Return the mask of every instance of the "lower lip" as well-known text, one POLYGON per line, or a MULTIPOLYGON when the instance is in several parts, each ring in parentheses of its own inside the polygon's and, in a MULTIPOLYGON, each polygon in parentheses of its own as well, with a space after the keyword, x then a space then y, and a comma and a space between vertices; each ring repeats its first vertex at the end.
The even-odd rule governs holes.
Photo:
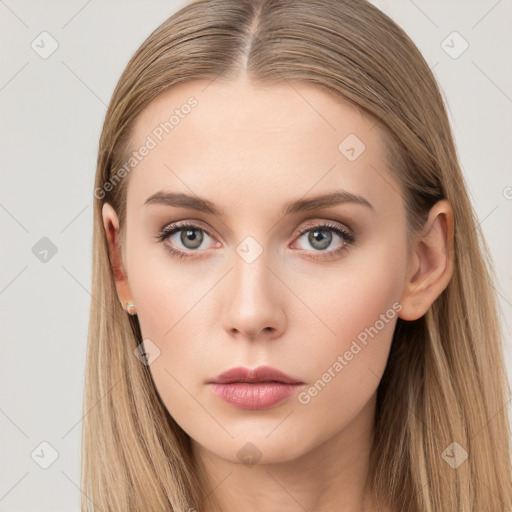
POLYGON ((213 392, 224 401, 238 408, 254 410, 261 409, 266 409, 276 405, 296 393, 302 384, 289 384, 277 382, 266 382, 264 383, 233 383, 225 384, 213 383, 213 392))

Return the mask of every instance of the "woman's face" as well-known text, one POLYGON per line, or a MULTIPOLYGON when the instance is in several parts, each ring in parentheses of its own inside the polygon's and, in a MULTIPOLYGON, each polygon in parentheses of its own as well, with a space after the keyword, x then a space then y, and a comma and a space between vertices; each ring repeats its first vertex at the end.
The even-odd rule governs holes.
POLYGON ((389 173, 377 126, 356 109, 316 86, 296 83, 257 88, 244 80, 233 82, 196 82, 181 84, 162 94, 139 115, 132 134, 131 147, 141 158, 129 176, 124 264, 150 362, 149 368, 159 394, 171 415, 202 449, 234 462, 258 459, 259 463, 293 460, 356 425, 364 430, 371 422, 377 386, 384 371, 410 267, 406 242, 406 217, 399 186, 389 173), (303 384, 295 386, 276 383, 215 386, 209 382, 233 367, 255 368, 263 365, 273 367, 303 384), (160 242, 159 232, 177 222, 183 227, 160 242), (331 204, 313 199, 332 194, 340 194, 331 204), (178 202, 164 196, 170 194, 183 194, 178 202))

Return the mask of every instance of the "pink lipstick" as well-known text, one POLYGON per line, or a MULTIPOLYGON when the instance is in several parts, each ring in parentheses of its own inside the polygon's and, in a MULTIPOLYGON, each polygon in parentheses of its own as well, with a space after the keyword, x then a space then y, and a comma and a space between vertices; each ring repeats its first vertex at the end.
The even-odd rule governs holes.
POLYGON ((265 409, 275 406, 287 398, 295 394, 304 382, 291 377, 276 369, 268 366, 261 366, 253 370, 242 367, 236 367, 222 373, 208 382, 212 387, 213 392, 224 401, 238 408, 252 410, 265 409))

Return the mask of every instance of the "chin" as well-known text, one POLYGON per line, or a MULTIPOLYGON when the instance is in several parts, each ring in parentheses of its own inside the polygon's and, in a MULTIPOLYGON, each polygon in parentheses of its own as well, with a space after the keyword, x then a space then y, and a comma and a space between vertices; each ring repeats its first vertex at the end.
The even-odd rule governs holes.
POLYGON ((272 464, 292 462, 305 454, 309 449, 303 435, 299 432, 297 438, 284 434, 278 435, 275 431, 269 435, 270 430, 260 429, 254 431, 248 430, 232 438, 225 436, 220 443, 218 439, 212 444, 212 437, 208 438, 205 443, 199 443, 200 449, 208 451, 220 458, 233 463, 251 467, 257 464, 272 464))

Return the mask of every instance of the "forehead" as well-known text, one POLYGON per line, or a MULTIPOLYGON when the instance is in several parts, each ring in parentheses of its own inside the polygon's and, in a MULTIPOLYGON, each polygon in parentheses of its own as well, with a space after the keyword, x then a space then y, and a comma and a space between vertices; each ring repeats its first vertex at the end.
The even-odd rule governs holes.
POLYGON ((216 80, 212 82, 196 81, 179 84, 161 94, 146 107, 136 120, 132 134, 132 142, 137 140, 142 141, 144 136, 156 130, 155 137, 159 138, 158 129, 161 123, 169 122, 168 130, 161 134, 164 138, 172 133, 174 138, 178 137, 185 127, 195 130, 199 136, 214 129, 213 134, 219 142, 229 133, 235 131, 240 135, 246 134, 252 136, 256 133, 263 137, 265 133, 280 132, 287 128, 291 134, 321 131, 339 137, 348 129, 362 137, 374 127, 374 121, 362 114, 361 110, 343 98, 324 88, 305 82, 286 82, 265 86, 252 84, 245 77, 235 81, 222 81, 216 80), (179 124, 183 129, 177 130, 179 124))
POLYGON ((132 131, 131 150, 140 153, 131 173, 127 200, 137 207, 142 207, 145 199, 159 190, 172 190, 207 197, 214 193, 219 204, 224 196, 227 202, 250 205, 252 199, 256 201, 294 197, 312 192, 319 193, 338 188, 349 189, 352 193, 371 196, 378 202, 379 190, 386 182, 377 177, 386 174, 385 149, 374 121, 348 102, 327 90, 308 83, 287 82, 261 87, 242 79, 234 82, 194 82, 182 83, 159 95, 137 118, 132 131))

